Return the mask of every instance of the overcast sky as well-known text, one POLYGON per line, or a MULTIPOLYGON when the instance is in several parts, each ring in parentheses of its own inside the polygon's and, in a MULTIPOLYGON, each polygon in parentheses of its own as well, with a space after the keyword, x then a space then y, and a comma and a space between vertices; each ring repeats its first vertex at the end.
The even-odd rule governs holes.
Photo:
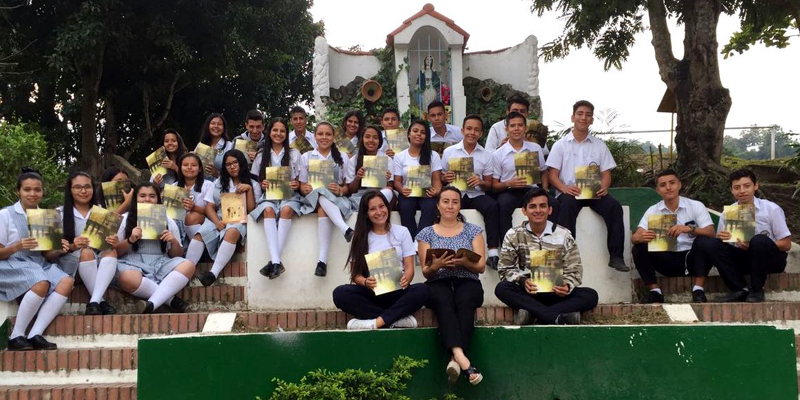
MULTIPOLYGON (((604 72, 602 62, 593 57, 588 49, 575 50, 567 58, 547 63, 540 59, 540 93, 543 105, 544 121, 552 130, 558 123, 569 124, 572 104, 579 99, 589 99, 599 109, 611 108, 620 114, 615 123, 619 130, 657 130, 670 128, 670 115, 655 112, 666 87, 659 77, 650 35, 648 31, 637 36, 637 41, 621 71, 604 72)), ((800 40, 795 36, 787 49, 767 48, 759 44, 743 54, 719 60, 723 85, 730 89, 733 104, 726 123, 727 127, 779 125, 786 131, 800 132, 800 124, 795 114, 799 105, 800 81, 797 71, 800 64, 800 40)), ((499 49, 519 44, 529 35, 534 34, 541 45, 557 37, 564 29, 555 12, 539 17, 530 12, 531 0, 495 0, 489 1, 439 0, 432 3, 437 11, 448 17, 470 34, 466 52, 499 49)), ((364 50, 385 46, 386 35, 423 7, 424 1, 349 0, 315 0, 311 12, 315 21, 324 20, 328 44, 343 48, 360 44, 364 50)), ((721 48, 738 27, 738 18, 723 16, 718 27, 718 39, 721 48)), ((673 24, 671 31, 675 57, 682 58, 683 29, 673 24)), ((664 144, 669 144, 669 133, 652 133, 627 136, 664 144)), ((738 130, 725 133, 739 134, 738 130)))

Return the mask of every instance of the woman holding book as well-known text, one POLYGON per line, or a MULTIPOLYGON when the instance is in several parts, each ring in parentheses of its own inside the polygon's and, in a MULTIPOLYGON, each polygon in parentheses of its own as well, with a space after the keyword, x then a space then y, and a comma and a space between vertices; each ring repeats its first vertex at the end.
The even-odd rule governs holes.
POLYGON ((234 144, 230 139, 227 130, 227 124, 222 114, 217 113, 213 113, 208 116, 201 129, 200 136, 200 142, 212 148, 215 152, 215 156, 213 165, 205 165, 204 168, 206 179, 213 180, 221 175, 223 168, 223 157, 225 153, 233 148, 234 144))
POLYGON ((165 184, 174 184, 177 180, 177 176, 179 172, 179 161, 184 154, 188 152, 181 136, 175 129, 166 129, 163 138, 163 146, 166 152, 167 158, 161 162, 161 166, 168 170, 164 176, 159 175, 151 176, 151 181, 155 183, 161 187, 165 184))
POLYGON ((281 253, 288 237, 293 217, 300 214, 302 198, 298 192, 300 186, 299 177, 301 169, 301 155, 296 149, 290 148, 288 123, 283 118, 273 118, 267 128, 268 135, 266 136, 264 149, 256 155, 250 174, 258 177, 264 195, 260 197, 258 203, 250 214, 256 221, 264 219, 265 236, 270 254, 270 261, 259 272, 264 276, 274 280, 286 270, 281 261, 281 253), (291 196, 282 200, 267 200, 266 195, 270 183, 267 179, 266 169, 284 167, 289 168, 289 184, 291 191, 291 196), (264 156, 268 151, 269 157, 264 156))
POLYGON ((454 383, 462 372, 470 384, 477 385, 483 379, 482 375, 471 363, 465 354, 472 340, 476 310, 483 304, 483 289, 478 277, 485 271, 485 243, 482 233, 483 229, 476 225, 466 222, 460 213, 462 195, 459 189, 449 186, 443 189, 439 196, 437 205, 438 215, 434 224, 421 230, 417 236, 419 260, 425 260, 422 267, 423 274, 427 279, 430 295, 428 306, 436 312, 441 337, 444 345, 451 357, 446 370, 449 380, 454 383), (469 250, 473 256, 472 261, 468 254, 460 256, 452 253, 448 254, 426 256, 433 249, 445 249, 457 252, 462 249, 469 250))
POLYGON ((101 185, 100 190, 97 191, 98 200, 98 204, 102 207, 121 215, 128 211, 132 202, 133 196, 133 188, 129 186, 127 191, 121 191, 122 201, 118 204, 112 204, 109 198, 114 193, 104 193, 108 190, 103 190, 102 186, 108 186, 102 184, 113 182, 124 182, 130 185, 130 179, 128 174, 119 167, 110 167, 105 170, 101 176, 101 185))
POLYGON ((360 133, 364 128, 364 118, 360 110, 350 110, 345 115, 342 122, 342 130, 355 147, 359 146, 360 133))
POLYGON ((352 213, 348 196, 348 187, 345 183, 345 172, 348 166, 349 159, 342 156, 334 142, 334 128, 330 123, 323 121, 318 124, 314 132, 317 148, 302 155, 301 159, 302 167, 300 173, 300 193, 304 196, 301 208, 301 215, 309 214, 316 211, 318 216, 318 236, 319 256, 314 275, 322 277, 327 275, 327 257, 330 244, 331 233, 334 225, 341 231, 347 241, 351 240, 354 231, 344 222, 352 213), (327 161, 332 164, 332 169, 323 168, 318 171, 308 169, 313 160, 327 161), (310 178, 318 174, 323 182, 330 182, 324 186, 313 188, 310 178))
POLYGON ((261 197, 261 188, 251 175, 248 169, 247 157, 241 151, 233 149, 228 151, 224 154, 224 168, 219 177, 214 183, 214 189, 205 197, 206 205, 206 220, 200 228, 199 233, 209 254, 214 261, 211 270, 202 273, 199 278, 203 286, 210 286, 216 281, 224 267, 228 264, 234 253, 238 242, 244 242, 247 230, 245 225, 246 221, 223 222, 223 208, 229 207, 222 202, 223 194, 235 193, 244 198, 245 214, 251 212, 255 206, 255 199, 261 197))
MULTIPOLYGON (((358 149, 355 155, 350 158, 346 174, 346 179, 348 187, 348 191, 352 193, 350 197, 351 208, 355 210, 359 207, 361 197, 369 190, 374 188, 362 187, 362 181, 366 172, 364 161, 365 156, 385 157, 390 162, 392 162, 384 152, 379 149, 383 146, 384 139, 378 126, 368 125, 360 132, 360 137, 358 140, 358 149)), ((387 170, 385 173, 387 183, 386 187, 379 190, 390 203, 394 197, 393 184, 393 177, 391 171, 387 170)))
POLYGON ((56 344, 50 342, 42 337, 43 332, 58 314, 64 304, 73 287, 73 279, 49 261, 54 259, 65 252, 68 244, 62 240, 62 249, 48 252, 31 251, 39 245, 37 240, 29 236, 26 210, 37 209, 43 197, 43 179, 36 170, 24 169, 18 177, 16 188, 20 200, 13 205, 0 210, 0 301, 14 301, 22 296, 13 329, 9 336, 7 348, 11 350, 49 350, 57 348, 56 344), (26 330, 36 315, 35 322, 26 336, 26 330))
POLYGON ((414 276, 414 258, 416 253, 410 233, 404 226, 390 224, 389 219, 390 214, 388 202, 381 192, 371 189, 362 197, 347 263, 350 269, 351 284, 339 285, 333 292, 333 303, 343 311, 356 317, 348 322, 347 328, 352 330, 389 328, 416 328, 417 322, 412 314, 421 308, 429 299, 429 288, 424 284, 411 284, 414 276), (374 294, 379 281, 371 273, 365 255, 393 249, 398 258, 397 263, 403 272, 399 282, 400 289, 379 295, 374 294))
POLYGON ((143 239, 143 233, 139 218, 141 205, 148 204, 156 205, 161 204, 160 190, 152 183, 146 182, 138 185, 134 190, 136 205, 124 216, 118 232, 119 242, 116 248, 118 256, 118 284, 121 289, 140 299, 147 299, 137 309, 138 313, 148 314, 164 304, 169 304, 170 309, 175 312, 184 312, 189 305, 175 295, 187 285, 195 273, 195 264, 181 257, 184 253, 179 239, 179 230, 174 220, 166 216, 166 229, 159 233, 158 239, 143 239))
POLYGON ((433 222, 436 212, 436 197, 442 188, 441 173, 442 167, 440 155, 432 151, 431 146, 430 130, 427 122, 420 120, 415 120, 410 125, 407 132, 409 143, 409 148, 401 152, 394 157, 394 182, 395 188, 400 194, 398 208, 403 226, 408 227, 413 239, 417 234, 418 230, 430 226, 433 222), (418 225, 415 217, 417 209, 421 211, 418 225))
POLYGON ((61 209, 63 232, 64 238, 69 244, 69 252, 58 259, 58 265, 64 272, 74 277, 77 272, 89 293, 90 299, 85 311, 85 315, 107 315, 116 313, 116 309, 103 298, 117 271, 117 254, 114 249, 119 241, 116 234, 109 235, 104 239, 112 249, 101 252, 97 249, 89 247, 90 240, 83 233, 90 216, 92 208, 95 204, 93 182, 90 175, 84 172, 72 172, 68 178, 64 190, 64 205, 61 209))
POLYGON ((202 256, 205 246, 199 233, 201 226, 205 222, 206 204, 205 198, 213 192, 214 183, 205 179, 201 159, 195 153, 185 153, 178 161, 180 168, 178 172, 176 185, 181 188, 189 188, 189 196, 183 200, 183 206, 186 211, 186 215, 183 221, 176 221, 182 234, 182 242, 186 250, 185 258, 197 264, 202 256))

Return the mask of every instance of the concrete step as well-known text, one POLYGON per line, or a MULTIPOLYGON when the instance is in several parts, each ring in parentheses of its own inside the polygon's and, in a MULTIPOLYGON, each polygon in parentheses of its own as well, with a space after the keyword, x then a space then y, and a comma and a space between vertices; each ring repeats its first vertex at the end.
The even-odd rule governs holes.
POLYGON ((135 400, 137 395, 136 383, 126 383, 122 384, 89 384, 67 385, 29 386, 0 387, 0 400, 47 399, 96 399, 119 400, 135 400))
POLYGON ((24 351, 5 351, 0 354, 0 384, 5 380, 1 378, 7 373, 40 372, 53 372, 62 371, 69 372, 99 370, 136 370, 138 363, 138 353, 135 347, 121 348, 68 349, 24 351))
MULTIPOLYGON (((767 300, 776 301, 800 301, 800 273, 769 274, 764 289, 767 300)), ((694 282, 694 277, 658 277, 657 281, 667 302, 691 302, 691 292, 694 282)), ((708 276, 704 286, 707 296, 711 301, 715 301, 727 294, 727 288, 721 277, 717 276, 708 276)), ((633 280, 635 292, 634 299, 642 298, 648 289, 639 277, 633 280)))
POLYGON ((691 305, 700 321, 705 322, 750 323, 755 323, 775 321, 789 321, 800 320, 800 302, 765 302, 761 303, 715 303, 693 304, 691 305))
MULTIPOLYGON (((246 285, 229 285, 225 278, 218 280, 213 286, 205 287, 194 280, 176 295, 189 303, 189 311, 207 311, 240 310, 246 309, 246 285)), ((117 289, 109 288, 104 298, 115 307, 119 313, 133 313, 138 299, 117 289)), ((83 314, 89 299, 88 291, 81 285, 75 287, 69 297, 68 302, 62 310, 61 314, 68 315, 83 314)), ((226 278, 230 280, 239 278, 226 278)))

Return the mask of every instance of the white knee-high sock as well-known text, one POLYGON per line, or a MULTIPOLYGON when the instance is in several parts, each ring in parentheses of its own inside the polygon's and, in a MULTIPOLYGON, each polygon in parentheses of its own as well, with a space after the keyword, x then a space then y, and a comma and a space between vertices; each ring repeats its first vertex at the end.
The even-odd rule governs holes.
POLYGON ((342 215, 340 210, 334 203, 323 197, 319 197, 319 203, 320 207, 324 210, 328 217, 335 226, 340 229, 343 234, 350 228, 345 222, 342 215))
POLYGON ((153 294, 148 300, 154 305, 154 309, 160 307, 167 300, 176 294, 188 284, 189 280, 186 276, 177 271, 171 271, 164 279, 153 294))
POLYGON ((216 258, 212 266, 211 271, 217 278, 220 273, 232 257, 234 253, 236 248, 236 244, 228 242, 223 240, 221 244, 217 253, 216 258))
POLYGON ((67 297, 55 292, 54 292, 47 297, 42 305, 34 324, 29 333, 28 337, 29 339, 37 335, 41 335, 44 331, 56 317, 67 300, 67 297))
POLYGON ((326 217, 318 218, 318 240, 319 256, 319 260, 326 263, 327 261, 328 252, 330 243, 330 239, 333 228, 333 225, 330 219, 326 217))
POLYGON ((84 261, 80 262, 78 268, 78 272, 81 278, 89 293, 92 294, 94 290, 98 267, 98 264, 96 260, 89 261, 84 261))
POLYGON ((393 190, 388 188, 384 188, 379 191, 384 195, 384 196, 388 202, 391 202, 393 198, 393 190))
POLYGON ((115 257, 104 257, 100 259, 94 287, 91 292, 91 297, 90 302, 99 302, 103 301, 103 297, 108 287, 116 274, 117 260, 115 257))
POLYGON ((278 225, 278 249, 281 253, 283 249, 289 234, 290 229, 292 225, 292 219, 286 219, 280 218, 278 225))
POLYGON ((44 300, 44 298, 29 290, 23 297, 17 313, 15 325, 9 338, 13 339, 20 336, 24 336, 27 328, 33 318, 44 300))
POLYGON ((196 265, 199 261, 202 256, 205 246, 204 242, 201 240, 192 239, 190 242, 186 252, 185 258, 192 262, 196 265))
POLYGON ((146 277, 142 277, 141 285, 131 294, 137 298, 146 299, 150 298, 155 291, 157 290, 158 286, 155 282, 150 279, 146 277))
POLYGON ((190 240, 194 238, 194 237, 200 229, 201 225, 199 224, 195 224, 193 225, 187 225, 186 224, 185 229, 187 236, 190 240))
POLYGON ((266 240, 269 250, 270 254, 271 262, 276 263, 281 263, 280 250, 278 244, 278 230, 276 222, 274 218, 264 218, 264 228, 266 240))

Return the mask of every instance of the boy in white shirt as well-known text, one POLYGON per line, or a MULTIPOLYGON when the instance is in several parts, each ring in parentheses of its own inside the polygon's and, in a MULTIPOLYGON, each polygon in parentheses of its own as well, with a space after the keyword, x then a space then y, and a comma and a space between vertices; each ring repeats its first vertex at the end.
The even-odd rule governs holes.
POLYGON ((307 130, 307 119, 308 117, 305 109, 299 106, 295 106, 290 111, 290 119, 293 129, 293 131, 289 133, 289 140, 290 144, 294 142, 298 136, 304 137, 311 145, 315 150, 317 146, 313 133, 307 130))
MULTIPOLYGON (((265 127, 263 114, 257 110, 251 110, 246 114, 245 131, 233 140, 249 140, 257 143, 257 148, 260 149, 264 147, 265 139, 265 135, 262 133, 265 127)), ((258 151, 253 152, 247 152, 248 162, 251 165, 258 151)))
POLYGON ((431 143, 437 143, 441 142, 445 143, 454 144, 460 142, 464 138, 460 127, 446 123, 447 117, 445 106, 441 101, 435 100, 428 105, 427 110, 428 114, 427 115, 428 119, 431 123, 431 143))

